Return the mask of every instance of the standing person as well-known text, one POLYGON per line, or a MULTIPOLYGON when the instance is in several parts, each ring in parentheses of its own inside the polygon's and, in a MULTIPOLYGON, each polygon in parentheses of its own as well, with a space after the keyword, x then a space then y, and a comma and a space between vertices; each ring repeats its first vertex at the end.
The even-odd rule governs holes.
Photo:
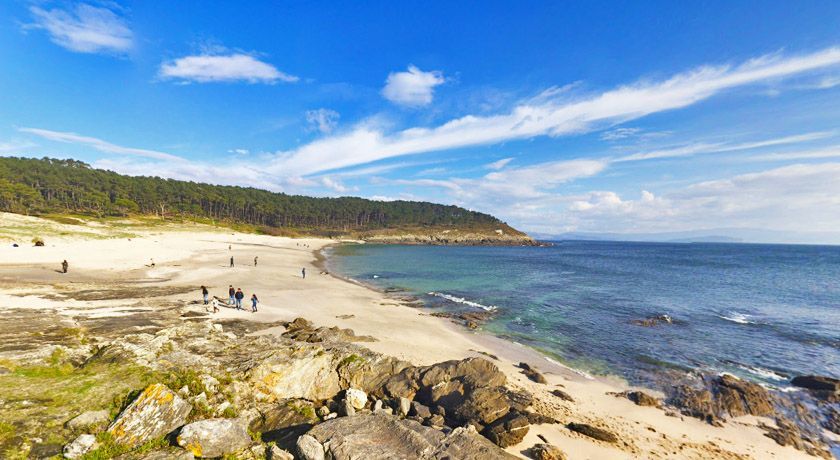
POLYGON ((234 267, 234 258, 232 255, 230 258, 230 267, 234 267))
POLYGON ((230 285, 229 288, 229 300, 228 304, 232 306, 235 302, 235 292, 236 292, 232 285, 230 285))
POLYGON ((65 275, 68 271, 69 265, 67 261, 65 260, 64 259, 61 265, 62 267, 62 273, 65 273, 65 275))
POLYGON ((253 313, 257 312, 257 306, 258 302, 259 302, 257 297, 256 294, 252 294, 251 300, 252 304, 252 313, 253 313))
POLYGON ((254 265, 256 268, 258 261, 258 256, 255 256, 254 259, 254 265))
POLYGON ((304 280, 306 276, 306 272, 305 267, 301 269, 302 277, 304 280))
POLYGON ((201 288, 203 299, 204 306, 205 305, 207 305, 209 301, 209 292, 206 286, 202 285, 201 288))
POLYGON ((237 288, 235 295, 235 299, 236 307, 237 311, 242 309, 242 299, 244 298, 244 294, 241 290, 241 288, 237 288))

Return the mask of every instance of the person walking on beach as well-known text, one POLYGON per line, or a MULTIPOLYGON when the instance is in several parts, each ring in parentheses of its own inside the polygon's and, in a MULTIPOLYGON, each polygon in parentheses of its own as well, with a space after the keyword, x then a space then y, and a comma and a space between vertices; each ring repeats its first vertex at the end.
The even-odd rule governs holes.
POLYGON ((228 304, 232 306, 235 302, 235 294, 236 292, 232 285, 230 285, 229 288, 229 300, 228 304))
POLYGON ((235 301, 237 311, 242 309, 242 299, 244 298, 244 294, 241 290, 241 288, 237 288, 235 295, 235 301))
POLYGON ((258 256, 255 256, 254 259, 254 265, 256 268, 258 261, 258 256))
POLYGON ((257 298, 256 294, 252 294, 251 300, 252 304, 252 313, 256 313, 257 311, 258 298, 257 298))
POLYGON ((304 280, 306 276, 306 272, 305 267, 301 269, 302 277, 304 280))
POLYGON ((201 288, 203 299, 204 306, 205 305, 207 305, 209 301, 209 292, 206 286, 202 285, 201 288))
POLYGON ((231 268, 234 267, 234 258, 235 257, 231 256, 230 261, 230 266, 231 268))
POLYGON ((65 260, 64 259, 61 265, 62 267, 62 273, 65 273, 65 275, 68 271, 69 265, 67 261, 65 260))

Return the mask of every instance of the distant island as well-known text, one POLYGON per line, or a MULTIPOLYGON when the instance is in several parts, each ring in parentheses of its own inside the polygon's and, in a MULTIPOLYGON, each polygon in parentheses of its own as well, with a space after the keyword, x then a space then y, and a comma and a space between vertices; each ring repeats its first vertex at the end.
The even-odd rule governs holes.
POLYGON ((534 244, 530 237, 490 215, 457 207, 426 202, 404 201, 378 201, 352 197, 329 198, 291 195, 247 187, 214 185, 153 177, 134 177, 94 168, 83 162, 69 159, 0 157, 0 211, 40 216, 73 214, 98 217, 154 216, 164 218, 178 218, 234 226, 240 230, 284 236, 314 236, 334 238, 352 238, 385 243, 414 244, 446 244, 511 245, 534 244))

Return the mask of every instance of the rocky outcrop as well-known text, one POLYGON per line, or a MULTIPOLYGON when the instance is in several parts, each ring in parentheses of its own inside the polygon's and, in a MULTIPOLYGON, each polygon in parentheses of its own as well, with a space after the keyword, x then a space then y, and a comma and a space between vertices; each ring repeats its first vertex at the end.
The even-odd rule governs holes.
POLYGON ((259 409, 259 415, 250 422, 249 429, 255 433, 261 433, 261 439, 266 442, 273 442, 283 448, 292 449, 298 437, 310 430, 319 421, 313 403, 303 400, 290 399, 276 403, 261 405, 259 409))
POLYGON ((707 379, 708 389, 701 389, 684 386, 677 387, 674 394, 668 402, 681 409, 684 414, 706 420, 711 423, 716 422, 719 418, 728 416, 737 417, 744 415, 767 416, 773 417, 776 413, 773 396, 763 387, 757 384, 736 378, 727 374, 707 379))
POLYGON ((243 422, 235 419, 207 419, 188 424, 181 429, 177 437, 177 444, 197 457, 219 457, 241 451, 248 447, 251 443, 251 439, 243 422))
POLYGON ((560 448, 549 444, 539 443, 526 451, 526 454, 531 458, 537 460, 566 460, 566 457, 560 448))
POLYGON ((510 412, 506 416, 496 420, 484 429, 482 434, 495 444, 503 448, 518 444, 522 441, 529 430, 530 422, 527 416, 516 412, 510 412))
POLYGON ((281 335, 293 340, 298 341, 315 343, 322 342, 372 342, 377 340, 372 337, 368 336, 356 336, 352 329, 343 329, 336 327, 316 327, 310 322, 302 318, 298 318, 293 321, 285 324, 287 330, 281 335))
POLYGON ((413 231, 381 231, 359 235, 359 238, 367 242, 385 244, 449 245, 464 245, 531 246, 539 244, 525 234, 506 226, 472 231, 454 228, 450 229, 433 229, 413 231))
POLYGON ((153 384, 148 387, 125 409, 121 413, 109 427, 108 432, 112 437, 115 443, 133 447, 167 434, 185 423, 189 414, 192 409, 191 405, 164 385, 160 384, 153 384))
POLYGON ((620 393, 615 396, 624 397, 635 403, 637 405, 642 406, 657 407, 660 405, 660 401, 652 396, 642 391, 627 391, 620 393))
POLYGON ((480 436, 473 430, 459 428, 446 435, 440 431, 420 424, 414 421, 387 415, 359 415, 354 417, 345 417, 325 422, 315 427, 304 437, 299 440, 299 455, 306 460, 314 460, 327 457, 335 460, 364 459, 376 460, 381 459, 408 458, 428 460, 437 459, 510 459, 514 458, 480 436))
POLYGON ((645 327, 653 327, 664 324, 671 324, 675 321, 668 315, 662 314, 648 317, 644 319, 640 319, 632 320, 631 323, 632 324, 645 327))
POLYGON ((766 431, 765 435, 776 441, 779 445, 786 446, 791 446, 799 450, 804 451, 812 455, 822 457, 828 459, 832 458, 831 454, 825 447, 821 441, 813 438, 801 432, 797 426, 785 418, 777 418, 775 427, 764 426, 766 431))

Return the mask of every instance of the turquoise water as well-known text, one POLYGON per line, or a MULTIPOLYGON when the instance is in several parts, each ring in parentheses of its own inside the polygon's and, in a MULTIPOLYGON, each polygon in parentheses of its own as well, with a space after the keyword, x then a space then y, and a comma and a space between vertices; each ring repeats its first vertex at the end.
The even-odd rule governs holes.
POLYGON ((398 288, 423 299, 430 308, 453 310, 493 309, 497 314, 483 329, 539 349, 552 356, 587 372, 619 375, 636 384, 657 384, 677 373, 726 372, 774 386, 786 387, 790 378, 803 373, 840 377, 840 247, 818 246, 725 244, 672 244, 575 241, 557 243, 551 247, 471 247, 348 245, 330 249, 329 266, 333 271, 380 288, 398 288), (636 326, 631 321, 664 314, 671 316, 673 323, 649 327, 636 326))

